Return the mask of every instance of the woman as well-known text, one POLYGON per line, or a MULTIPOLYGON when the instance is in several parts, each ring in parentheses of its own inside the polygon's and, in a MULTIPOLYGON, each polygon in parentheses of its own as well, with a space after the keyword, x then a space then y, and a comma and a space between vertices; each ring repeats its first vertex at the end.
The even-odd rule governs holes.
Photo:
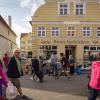
POLYGON ((17 47, 17 49, 14 49, 13 54, 13 55, 10 60, 8 66, 8 68, 7 75, 9 79, 14 85, 15 87, 16 85, 16 87, 18 91, 18 92, 22 98, 26 98, 25 97, 22 93, 21 87, 19 79, 23 74, 22 67, 22 65, 20 57, 20 51, 17 47))
POLYGON ((62 71, 64 71, 64 76, 68 76, 67 70, 69 66, 68 60, 67 59, 63 53, 60 53, 61 58, 60 61, 62 65, 62 71))
POLYGON ((96 99, 100 93, 100 54, 98 54, 96 58, 92 63, 91 74, 89 85, 90 89, 90 91, 89 94, 90 92, 88 99, 89 100, 96 100, 96 99))

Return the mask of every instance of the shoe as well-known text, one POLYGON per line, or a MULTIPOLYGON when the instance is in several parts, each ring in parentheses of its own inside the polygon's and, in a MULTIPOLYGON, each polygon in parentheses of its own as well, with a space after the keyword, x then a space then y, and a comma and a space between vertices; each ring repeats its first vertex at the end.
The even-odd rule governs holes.
POLYGON ((30 77, 31 80, 33 80, 33 77, 30 77))
POLYGON ((39 82, 41 80, 37 79, 36 82, 39 82))

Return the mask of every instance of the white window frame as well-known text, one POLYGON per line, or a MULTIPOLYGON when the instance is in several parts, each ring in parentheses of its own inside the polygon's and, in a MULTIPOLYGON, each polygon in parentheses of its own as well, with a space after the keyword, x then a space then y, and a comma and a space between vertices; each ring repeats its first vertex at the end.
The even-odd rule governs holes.
POLYGON ((67 36, 70 37, 75 37, 76 36, 75 31, 75 27, 71 26, 69 27, 67 27, 67 36), (70 35, 69 33, 70 31, 70 35), (72 29, 69 29, 70 28, 72 29), (73 28, 74 28, 74 29, 73 30, 73 28), (73 32, 74 32, 74 33, 73 34, 73 32))
POLYGON ((60 31, 59 27, 52 27, 51 32, 51 36, 54 37, 58 37, 60 35, 60 31), (58 30, 55 29, 58 28, 58 30), (58 32, 58 36, 57 33, 56 32, 58 32), (52 29, 55 28, 54 30, 52 29), (53 34, 53 32, 54 32, 54 33, 53 34), (56 35, 53 35, 54 34, 56 35))
POLYGON ((70 6, 69 2, 59 2, 58 5, 58 14, 61 16, 68 16, 70 12, 70 6), (60 5, 67 5, 67 14, 64 14, 64 8, 63 10, 63 14, 60 14, 60 5))
POLYGON ((82 29, 82 36, 85 37, 90 37, 91 35, 91 28, 89 27, 84 27, 82 29), (89 36, 87 32, 90 32, 90 34, 89 36), (84 28, 86 28, 86 30, 83 29, 84 28), (85 36, 84 33, 83 32, 85 32, 85 36), (89 31, 88 29, 89 28, 89 31))
POLYGON ((100 27, 97 27, 96 34, 97 38, 98 36, 99 38, 100 36, 99 37, 98 34, 99 31, 99 36, 100 34, 100 27))
POLYGON ((46 28, 45 27, 38 27, 37 30, 37 36, 39 37, 45 37, 46 36, 46 28), (41 35, 39 36, 39 31, 41 35), (45 33, 44 32, 45 35, 43 35, 43 33, 44 31, 45 33), (38 29, 40 28, 40 30, 38 29), (43 28, 44 28, 44 29, 43 30, 43 28))
POLYGON ((86 8, 86 3, 82 2, 84 3, 81 3, 75 2, 74 7, 74 14, 77 16, 83 16, 85 14, 86 8), (83 14, 76 14, 76 5, 83 5, 83 14))

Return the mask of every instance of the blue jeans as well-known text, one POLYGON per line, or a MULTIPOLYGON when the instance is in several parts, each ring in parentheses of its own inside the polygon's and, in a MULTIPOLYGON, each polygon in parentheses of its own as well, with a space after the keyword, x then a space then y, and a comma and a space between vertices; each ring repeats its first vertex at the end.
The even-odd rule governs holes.
POLYGON ((58 73, 57 64, 52 64, 53 70, 53 75, 54 77, 58 77, 58 73))
POLYGON ((96 100, 96 99, 100 94, 100 90, 98 90, 90 88, 88 100, 96 100))

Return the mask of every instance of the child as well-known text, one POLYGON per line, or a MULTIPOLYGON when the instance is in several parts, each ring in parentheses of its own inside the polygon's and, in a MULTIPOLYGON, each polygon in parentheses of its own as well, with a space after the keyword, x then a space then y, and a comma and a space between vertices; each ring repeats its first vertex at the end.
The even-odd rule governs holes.
POLYGON ((5 75, 2 69, 2 65, 0 63, 0 100, 3 100, 2 94, 3 96, 2 91, 2 86, 3 84, 6 88, 7 87, 7 83, 8 83, 5 75))

